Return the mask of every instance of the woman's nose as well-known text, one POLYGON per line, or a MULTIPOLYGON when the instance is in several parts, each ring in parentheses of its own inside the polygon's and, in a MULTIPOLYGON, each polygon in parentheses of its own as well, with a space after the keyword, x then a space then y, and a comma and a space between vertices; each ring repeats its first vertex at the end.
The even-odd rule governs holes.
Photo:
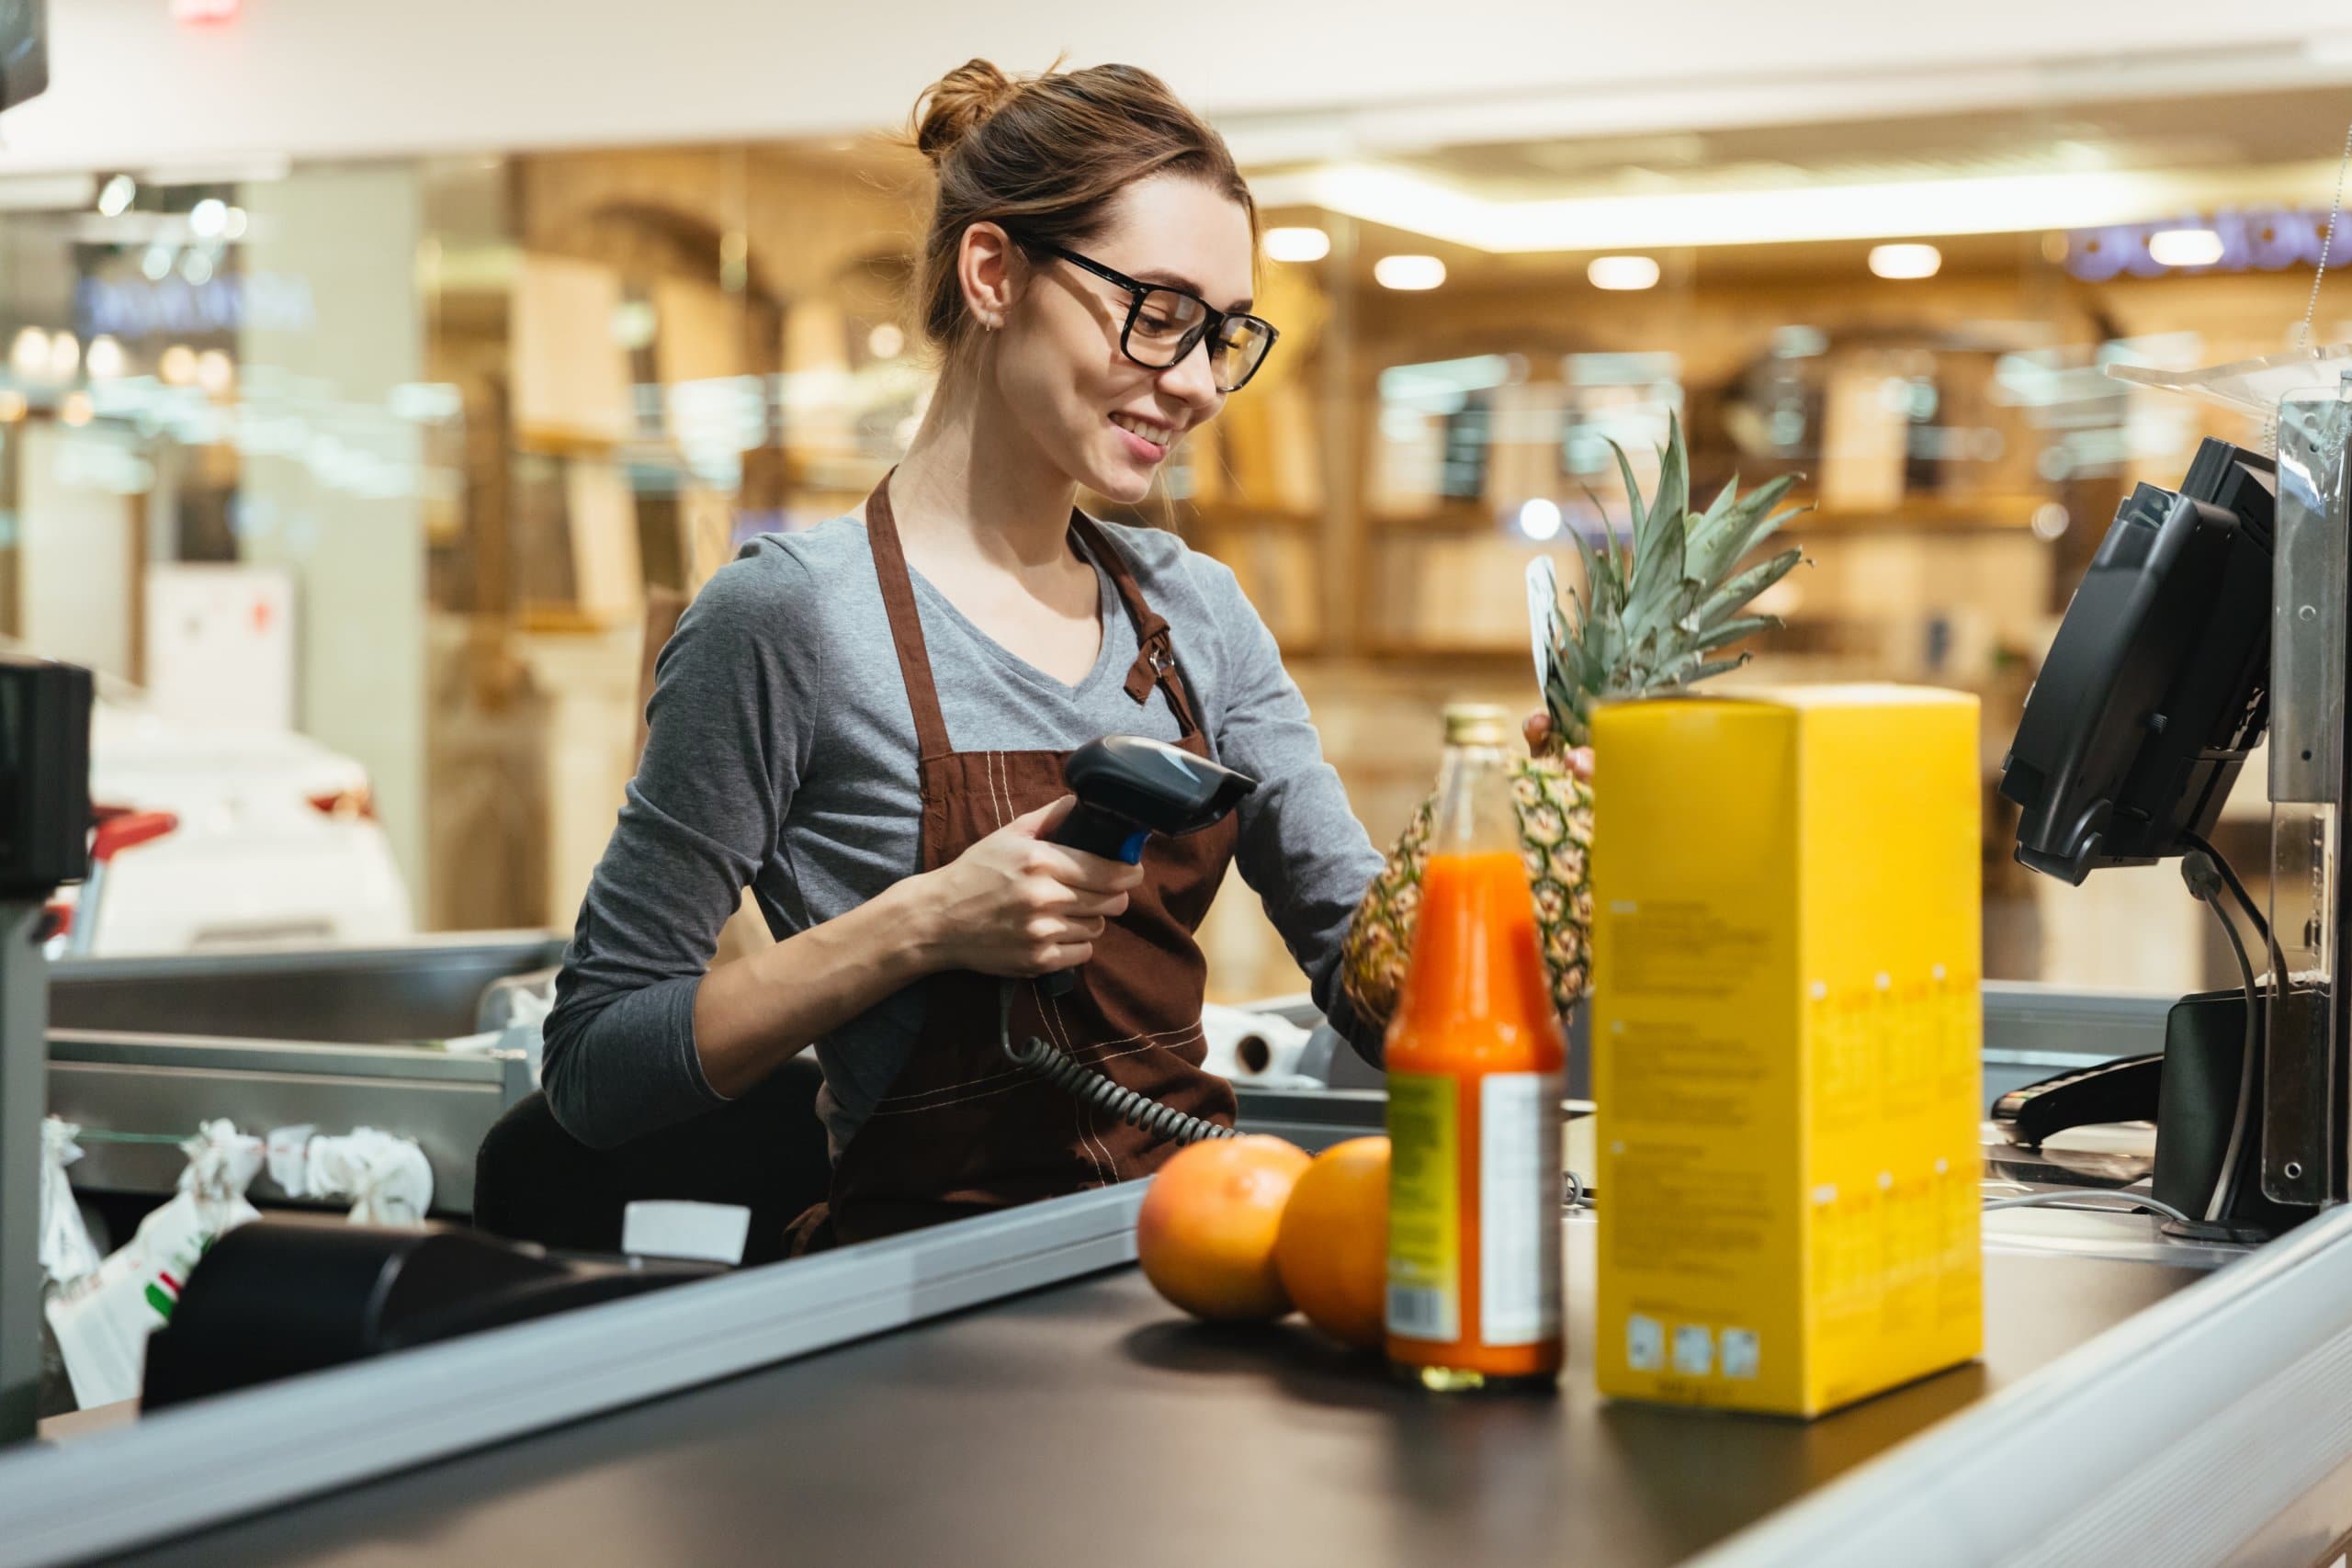
POLYGON ((1221 395, 1216 389, 1207 344, 1204 338, 1173 366, 1163 371, 1160 377, 1162 387, 1173 396, 1204 410, 1214 410, 1221 395))

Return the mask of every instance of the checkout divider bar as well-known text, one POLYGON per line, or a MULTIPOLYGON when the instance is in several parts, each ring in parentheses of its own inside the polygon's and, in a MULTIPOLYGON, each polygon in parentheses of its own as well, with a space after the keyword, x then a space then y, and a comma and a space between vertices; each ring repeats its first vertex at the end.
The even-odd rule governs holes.
POLYGON ((2007 1391, 1959 1414, 1694 1560, 1698 1568, 2201 1568, 2222 1562, 2352 1458, 2352 1207, 2336 1207, 2235 1264, 2145 1309, 2007 1391))
POLYGON ((44 1568, 164 1540, 308 1496, 1133 1261, 1134 1221, 1147 1184, 1131 1182, 809 1258, 739 1272, 427 1347, 155 1414, 85 1438, 0 1452, 0 1568, 44 1568))

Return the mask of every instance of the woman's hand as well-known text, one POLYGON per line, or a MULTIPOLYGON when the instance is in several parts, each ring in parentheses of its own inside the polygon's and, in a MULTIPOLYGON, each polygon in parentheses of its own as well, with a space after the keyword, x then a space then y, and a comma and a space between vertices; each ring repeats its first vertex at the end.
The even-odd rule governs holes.
MULTIPOLYGON (((1523 734, 1532 754, 1540 756, 1544 754, 1551 739, 1552 721, 1547 711, 1540 709, 1523 720, 1523 734)), ((1593 754, 1589 746, 1566 749, 1557 754, 1574 774, 1589 782, 1593 773, 1593 754)))
POLYGON ((1143 881, 1143 868, 1044 841, 1075 807, 1075 796, 1067 796, 1014 820, 974 844, 954 862, 920 878, 932 956, 937 968, 967 970, 1007 978, 1030 978, 1087 963, 1107 920, 1125 912, 1131 889, 1143 881))

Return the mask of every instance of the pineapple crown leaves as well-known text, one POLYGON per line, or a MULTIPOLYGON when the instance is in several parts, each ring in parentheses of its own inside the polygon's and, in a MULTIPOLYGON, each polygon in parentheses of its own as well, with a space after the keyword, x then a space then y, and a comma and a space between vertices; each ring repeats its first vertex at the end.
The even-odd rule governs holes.
POLYGON ((1788 548, 1743 570, 1735 569, 1805 507, 1777 508, 1798 477, 1780 476, 1742 495, 1736 476, 1701 513, 1690 510, 1688 452, 1678 418, 1660 456, 1657 492, 1645 502, 1625 452, 1611 442, 1631 509, 1629 537, 1611 529, 1599 544, 1573 531, 1584 570, 1584 584, 1552 613, 1550 672, 1544 694, 1555 746, 1589 745, 1592 710, 1602 698, 1672 689, 1736 669, 1749 657, 1707 658, 1736 641, 1781 624, 1776 616, 1742 612, 1804 559, 1800 549, 1788 548))

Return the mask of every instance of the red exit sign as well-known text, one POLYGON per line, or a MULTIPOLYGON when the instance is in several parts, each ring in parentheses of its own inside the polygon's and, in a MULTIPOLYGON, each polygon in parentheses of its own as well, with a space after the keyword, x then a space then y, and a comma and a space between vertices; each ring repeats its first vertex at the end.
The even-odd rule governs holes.
POLYGON ((216 25, 235 20, 241 7, 241 0, 170 0, 171 15, 175 21, 195 25, 216 25))

